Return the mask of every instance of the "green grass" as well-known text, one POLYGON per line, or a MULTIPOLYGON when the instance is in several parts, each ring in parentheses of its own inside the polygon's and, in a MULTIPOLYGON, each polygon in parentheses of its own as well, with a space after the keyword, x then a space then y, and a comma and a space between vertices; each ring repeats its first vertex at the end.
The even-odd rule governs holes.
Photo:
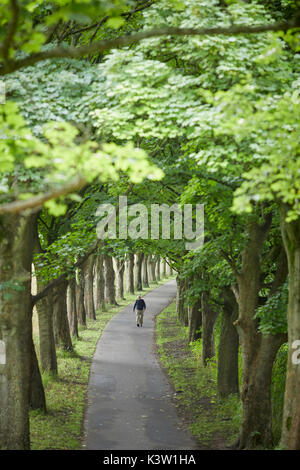
MULTIPOLYGON (((105 312, 97 312, 96 320, 88 320, 86 329, 79 327, 79 339, 73 339, 74 352, 68 352, 57 349, 58 371, 58 377, 47 374, 42 374, 43 383, 46 396, 47 410, 46 414, 38 410, 30 411, 30 418, 31 450, 59 449, 64 450, 79 450, 82 445, 84 412, 86 403, 86 396, 90 366, 97 342, 108 321, 121 310, 136 299, 136 295, 126 294, 126 301, 118 301, 120 306, 108 306, 105 312)), ((143 290, 143 295, 166 282, 166 279, 151 284, 149 288, 143 290)), ((38 356, 39 350, 38 337, 35 333, 34 339, 38 356)))
POLYGON ((225 399, 217 398, 217 358, 210 361, 206 368, 201 363, 201 339, 188 345, 188 328, 184 327, 177 319, 175 301, 158 316, 156 325, 158 350, 161 361, 174 387, 177 407, 184 413, 190 424, 191 433, 199 440, 201 446, 208 448, 222 448, 233 443, 238 435, 241 417, 241 408, 238 396, 232 395, 225 399))

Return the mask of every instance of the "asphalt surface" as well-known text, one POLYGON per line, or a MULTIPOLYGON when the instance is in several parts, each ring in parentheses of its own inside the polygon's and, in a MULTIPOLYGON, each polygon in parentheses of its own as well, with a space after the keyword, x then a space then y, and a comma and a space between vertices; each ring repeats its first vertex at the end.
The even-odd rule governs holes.
POLYGON ((142 328, 136 326, 135 315, 132 311, 133 305, 126 307, 107 324, 97 345, 91 366, 84 426, 85 439, 83 449, 94 450, 154 450, 161 449, 168 450, 197 449, 196 443, 188 432, 182 427, 174 405, 171 400, 172 391, 167 379, 154 354, 154 319, 174 298, 176 294, 176 282, 172 280, 144 296, 147 307, 144 317, 144 323, 142 328))

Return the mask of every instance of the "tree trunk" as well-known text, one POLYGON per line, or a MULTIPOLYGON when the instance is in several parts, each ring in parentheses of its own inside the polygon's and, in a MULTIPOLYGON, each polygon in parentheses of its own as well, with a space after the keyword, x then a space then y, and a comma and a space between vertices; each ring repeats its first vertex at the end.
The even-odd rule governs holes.
POLYGON ((248 241, 242 254, 242 267, 241 272, 236 274, 238 283, 238 291, 237 298, 239 306, 239 314, 238 319, 235 323, 239 336, 242 354, 242 367, 243 371, 241 396, 242 400, 242 422, 239 443, 240 449, 261 447, 269 449, 272 445, 272 423, 270 389, 273 363, 278 349, 284 340, 282 335, 263 337, 257 330, 257 322, 254 317, 259 298, 261 269, 260 268, 260 254, 263 242, 269 230, 272 216, 268 216, 264 224, 260 225, 253 221, 249 227, 248 241))
POLYGON ((148 269, 148 255, 144 255, 144 259, 142 265, 142 286, 143 284, 145 288, 149 288, 149 284, 148 269))
POLYGON ((32 340, 31 353, 31 372, 30 387, 30 391, 29 404, 31 409, 39 409, 46 412, 46 401, 44 389, 41 376, 37 358, 33 341, 32 340))
POLYGON ((281 206, 281 227, 284 244, 288 260, 289 280, 289 294, 287 318, 288 322, 288 356, 284 403, 281 445, 282 449, 296 450, 300 450, 300 405, 299 401, 300 387, 300 366, 299 362, 300 352, 300 240, 299 236, 300 232, 300 219, 290 222, 286 222, 287 213, 289 208, 281 206))
POLYGON ((188 308, 185 304, 185 296, 187 284, 187 280, 185 279, 180 278, 178 275, 176 279, 177 285, 176 307, 176 311, 179 321, 186 326, 188 326, 189 319, 188 318, 188 308))
POLYGON ((165 259, 163 259, 163 269, 162 273, 164 279, 165 278, 167 277, 167 263, 165 259))
POLYGON ((125 261, 121 259, 117 258, 116 257, 117 277, 117 297, 122 300, 125 300, 124 295, 124 279, 125 265, 125 261))
POLYGON ((76 282, 75 278, 69 279, 69 283, 67 291, 67 307, 68 319, 70 331, 71 336, 75 338, 79 338, 78 329, 78 321, 76 307, 76 282))
POLYGON ((117 305, 115 293, 115 272, 114 272, 112 259, 109 255, 105 254, 104 254, 105 278, 105 295, 107 303, 114 305, 117 305))
POLYGON ((138 291, 142 291, 142 268, 144 257, 144 253, 139 253, 137 256, 137 289, 138 291))
POLYGON ((54 332, 55 344, 63 349, 68 351, 72 351, 73 349, 69 326, 67 315, 67 290, 68 282, 63 280, 59 285, 55 287, 53 294, 53 300, 54 298, 53 306, 54 332))
POLYGON ((176 278, 177 287, 176 304, 176 311, 178 318, 179 319, 183 317, 184 316, 183 312, 184 308, 184 298, 183 279, 181 279, 179 275, 176 278))
POLYGON ((0 256, 0 282, 2 288, 0 292, 0 346, 1 350, 0 359, 0 449, 5 450, 24 450, 30 448, 29 425, 30 384, 32 367, 32 312, 31 289, 31 269, 33 250, 33 240, 35 216, 15 214, 11 215, 0 216, 0 231, 1 235, 0 256))
POLYGON ((39 334, 40 359, 41 369, 44 373, 46 371, 56 375, 58 371, 57 368, 57 359, 56 354, 54 334, 53 325, 53 305, 52 298, 48 295, 37 302, 36 307, 38 316, 39 334))
POLYGON ((215 356, 215 350, 214 329, 215 323, 219 312, 211 306, 207 293, 203 293, 202 296, 202 349, 202 361, 204 366, 206 366, 209 359, 215 356))
POLYGON ((77 314, 78 322, 81 326, 85 327, 87 326, 86 317, 86 313, 84 299, 84 279, 81 269, 78 275, 78 279, 76 285, 76 302, 77 314))
POLYGON ((94 257, 92 254, 85 262, 82 267, 84 274, 84 295, 86 314, 89 319, 95 320, 96 316, 94 302, 94 270, 93 272, 94 264, 94 257))
POLYGON ((161 280, 160 267, 160 263, 161 261, 159 255, 157 259, 156 271, 156 275, 157 281, 160 281, 161 280))
POLYGON ((193 306, 189 306, 188 309, 188 318, 189 334, 188 341, 189 343, 198 339, 202 336, 201 335, 200 329, 202 325, 201 299, 201 295, 196 301, 193 306))
POLYGON ((217 382, 218 394, 222 399, 232 394, 239 394, 239 385, 238 362, 239 341, 238 334, 233 322, 237 320, 238 314, 238 305, 233 294, 228 288, 224 293, 224 305, 222 315, 221 331, 219 344, 218 363, 218 373, 217 382))
POLYGON ((95 265, 96 277, 96 287, 95 306, 96 310, 104 311, 106 310, 105 293, 105 283, 104 264, 104 260, 103 255, 98 255, 96 259, 95 265))
POLYGON ((150 266, 151 279, 150 277, 152 283, 157 283, 156 276, 156 264, 157 260, 155 256, 151 256, 150 254, 149 258, 150 266))
POLYGON ((135 293, 134 288, 134 255, 132 252, 130 255, 129 253, 128 268, 128 280, 127 291, 132 294, 134 294, 135 293))

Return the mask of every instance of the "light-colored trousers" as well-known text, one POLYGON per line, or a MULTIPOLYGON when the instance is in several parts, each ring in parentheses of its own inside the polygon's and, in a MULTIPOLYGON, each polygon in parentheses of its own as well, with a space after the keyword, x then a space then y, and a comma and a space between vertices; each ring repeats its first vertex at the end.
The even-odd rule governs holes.
POLYGON ((136 323, 140 325, 144 324, 143 323, 143 318, 145 309, 141 310, 136 309, 136 323))

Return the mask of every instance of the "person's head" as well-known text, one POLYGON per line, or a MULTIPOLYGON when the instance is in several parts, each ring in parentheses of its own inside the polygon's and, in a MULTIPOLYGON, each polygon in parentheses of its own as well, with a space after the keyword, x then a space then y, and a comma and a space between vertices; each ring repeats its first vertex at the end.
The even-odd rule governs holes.
POLYGON ((138 295, 138 300, 142 299, 141 298, 141 295, 138 295))

